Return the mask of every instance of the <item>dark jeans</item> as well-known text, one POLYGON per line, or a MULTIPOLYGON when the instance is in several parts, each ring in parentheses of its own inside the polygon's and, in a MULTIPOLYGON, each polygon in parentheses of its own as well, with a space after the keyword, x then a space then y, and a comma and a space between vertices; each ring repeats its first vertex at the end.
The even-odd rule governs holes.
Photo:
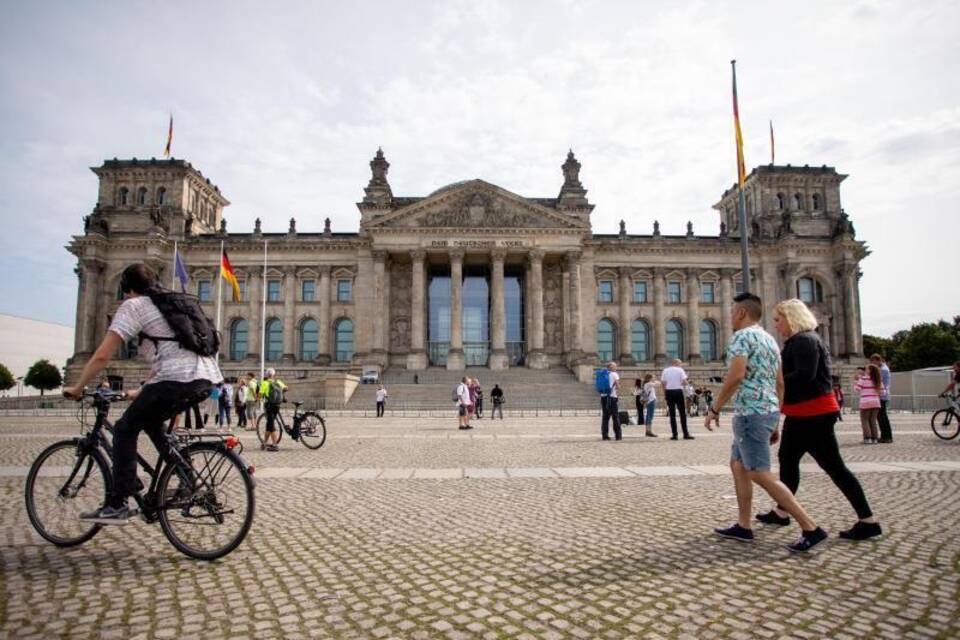
POLYGON ((272 432, 276 431, 276 418, 280 410, 280 404, 265 403, 264 408, 267 417, 266 432, 272 432))
POLYGON ((679 411, 681 427, 685 437, 689 435, 687 424, 687 419, 684 392, 680 389, 671 389, 665 391, 665 397, 668 407, 671 429, 673 437, 678 437, 676 412, 679 411))
POLYGON ((495 418, 498 412, 501 420, 503 420, 502 403, 494 400, 493 407, 491 415, 491 419, 495 418))
POLYGON ((604 439, 609 439, 609 421, 612 417, 614 434, 616 440, 622 440, 622 434, 618 409, 618 397, 601 396, 601 409, 602 413, 601 434, 604 439))
POLYGON ((246 427, 247 425, 246 407, 245 404, 238 404, 237 407, 238 427, 246 427))
POLYGON ((889 400, 881 400, 881 408, 878 415, 878 420, 880 432, 880 441, 892 441, 892 430, 887 411, 887 407, 889 403, 889 400))
POLYGON ((183 411, 191 404, 207 397, 214 385, 208 380, 197 380, 189 383, 165 381, 144 385, 139 394, 114 425, 112 462, 113 466, 114 484, 108 495, 108 504, 120 507, 137 489, 137 441, 141 431, 146 432, 160 455, 160 459, 168 459, 169 447, 163 422, 183 411))
POLYGON ((804 454, 809 453, 821 468, 825 471, 851 504, 860 519, 871 518, 872 513, 860 483, 850 470, 846 467, 840 453, 834 430, 837 414, 825 414, 807 418, 785 418, 781 442, 778 453, 780 480, 795 494, 799 486, 800 476, 799 464, 804 454))
POLYGON ((475 414, 478 418, 482 418, 483 406, 483 398, 477 398, 475 405, 475 414))
POLYGON ((635 398, 635 404, 638 416, 637 420, 637 424, 640 425, 644 423, 644 409, 643 396, 638 394, 635 398))
POLYGON ((385 409, 385 401, 376 401, 376 417, 383 417, 385 409))

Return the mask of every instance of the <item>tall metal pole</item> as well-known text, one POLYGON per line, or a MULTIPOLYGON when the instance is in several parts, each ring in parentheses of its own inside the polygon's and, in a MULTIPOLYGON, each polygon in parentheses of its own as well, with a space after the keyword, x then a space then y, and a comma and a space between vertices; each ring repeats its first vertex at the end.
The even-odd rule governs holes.
POLYGON ((171 277, 171 291, 175 290, 176 286, 177 274, 177 269, 176 267, 177 263, 178 243, 175 239, 174 248, 173 265, 171 277))
POLYGON ((735 125, 735 131, 737 152, 738 190, 738 221, 740 232, 742 283, 743 293, 750 293, 750 278, 748 250, 748 230, 745 208, 744 186, 745 178, 745 166, 742 136, 739 119, 735 60, 731 60, 733 85, 733 106, 735 125))
POLYGON ((264 378, 265 368, 265 330, 266 316, 267 286, 267 241, 264 239, 264 258, 262 280, 262 299, 261 322, 261 336, 260 381, 262 382, 264 378))
MULTIPOLYGON (((219 335, 221 332, 222 289, 223 277, 223 261, 224 241, 221 241, 220 252, 220 258, 216 273, 218 274, 217 302, 216 313, 216 327, 219 335)), ((220 358, 220 352, 218 349, 217 358, 218 365, 220 358)))
POLYGON ((738 214, 739 224, 741 232, 740 237, 741 259, 743 293, 750 293, 750 277, 748 249, 748 232, 745 209, 745 200, 743 191, 740 187, 738 201, 738 214))

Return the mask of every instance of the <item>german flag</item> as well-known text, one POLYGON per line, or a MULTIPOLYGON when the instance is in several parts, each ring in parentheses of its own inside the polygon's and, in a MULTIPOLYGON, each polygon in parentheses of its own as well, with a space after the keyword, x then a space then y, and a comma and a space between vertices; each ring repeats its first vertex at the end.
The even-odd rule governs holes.
POLYGON ((173 133, 173 123, 172 112, 170 116, 168 128, 168 133, 166 145, 163 153, 164 157, 169 158, 171 154, 172 139, 173 133))
POLYGON ((221 258, 221 265, 220 269, 221 275, 232 287, 232 298, 233 302, 241 302, 241 295, 238 281, 225 249, 224 248, 221 258))
POLYGON ((735 61, 731 61, 733 76, 733 86, 732 90, 735 131, 737 154, 738 183, 741 191, 743 190, 746 175, 745 172, 745 165, 743 149, 743 141, 739 116, 737 90, 735 61))

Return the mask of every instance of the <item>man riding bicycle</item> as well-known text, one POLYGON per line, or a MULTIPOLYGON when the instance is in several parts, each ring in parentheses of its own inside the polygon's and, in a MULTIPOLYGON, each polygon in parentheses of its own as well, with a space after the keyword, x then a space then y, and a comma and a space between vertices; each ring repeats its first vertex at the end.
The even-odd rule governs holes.
POLYGON ((950 381, 946 388, 941 392, 940 397, 949 397, 953 402, 957 402, 957 399, 960 398, 960 361, 954 363, 952 371, 950 373, 950 381))
POLYGON ((122 345, 143 335, 146 339, 140 350, 152 363, 150 375, 143 387, 125 393, 132 402, 114 426, 113 441, 113 460, 114 482, 107 494, 106 504, 95 511, 81 514, 80 519, 101 524, 125 524, 132 514, 128 507, 128 498, 138 490, 137 467, 137 440, 141 430, 146 432, 162 457, 168 456, 168 444, 164 432, 163 423, 196 401, 207 396, 214 385, 224 380, 214 357, 203 356, 185 348, 174 338, 175 333, 149 295, 161 291, 156 273, 144 263, 127 266, 121 277, 120 287, 125 299, 116 312, 103 340, 88 362, 74 385, 63 389, 63 396, 80 400, 85 386, 106 366, 122 345))

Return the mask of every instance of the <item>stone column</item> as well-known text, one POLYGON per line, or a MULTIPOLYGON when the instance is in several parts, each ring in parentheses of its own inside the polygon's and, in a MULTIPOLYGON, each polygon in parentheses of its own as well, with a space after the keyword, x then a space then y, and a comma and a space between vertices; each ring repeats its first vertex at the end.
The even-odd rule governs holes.
POLYGON ((619 358, 621 365, 631 365, 636 364, 632 355, 632 323, 631 312, 632 286, 631 269, 627 267, 621 267, 619 271, 619 344, 619 358))
POLYGON ((425 261, 426 253, 422 250, 412 250, 410 254, 413 262, 412 271, 411 304, 411 332, 410 351, 407 358, 407 369, 416 370, 426 369, 427 363, 427 357, 424 345, 425 333, 425 261))
POLYGON ((77 323, 75 335, 77 353, 90 356, 97 346, 96 341, 97 315, 106 312, 97 303, 102 285, 104 267, 102 263, 87 260, 80 263, 79 268, 79 285, 77 305, 77 323))
POLYGON ((567 260, 562 261, 561 282, 562 326, 562 350, 565 357, 570 352, 572 335, 570 327, 571 323, 571 281, 569 264, 567 260))
POLYGON ((800 269, 800 265, 789 263, 784 266, 783 275, 783 299, 797 298, 798 294, 796 286, 800 269))
POLYGON ((720 335, 718 343, 719 355, 723 355, 730 340, 732 330, 730 317, 732 308, 734 293, 733 276, 734 270, 730 269, 721 269, 720 296, 721 312, 720 335))
POLYGON ((504 261, 507 253, 503 250, 494 249, 491 253, 492 266, 491 271, 491 316, 490 320, 491 338, 491 350, 489 360, 489 366, 491 370, 502 370, 508 368, 509 364, 505 346, 506 323, 505 318, 504 283, 504 261))
POLYGON ((580 307, 580 321, 581 343, 585 358, 589 361, 588 364, 592 365, 597 362, 597 346, 596 335, 597 325, 594 310, 598 299, 593 250, 588 248, 582 251, 580 263, 580 288, 581 292, 580 307))
POLYGON ((331 299, 331 265, 320 265, 318 269, 320 273, 319 300, 318 339, 318 354, 316 361, 323 365, 329 365, 332 359, 330 303, 331 299))
POLYGON ((665 276, 662 268, 654 268, 654 340, 654 359, 657 366, 663 366, 666 361, 666 357, 665 324, 666 320, 664 310, 666 290, 665 276))
POLYGON ((582 358, 583 354, 581 327, 581 253, 572 251, 565 254, 569 273, 570 323, 570 350, 568 354, 568 362, 575 362, 582 358))
POLYGON ((687 319, 688 329, 687 333, 689 342, 687 350, 688 360, 691 364, 699 364, 703 362, 700 352, 700 326, 699 307, 700 291, 699 272, 695 269, 687 269, 687 319))
POLYGON ((248 310, 247 314, 248 320, 248 341, 247 358, 259 362, 261 340, 263 328, 261 314, 263 280, 261 271, 251 268, 247 277, 248 310))
POLYGON ((461 249, 455 249, 450 252, 451 267, 450 336, 450 342, 447 357, 447 370, 463 370, 465 366, 465 355, 463 349, 462 314, 463 259, 465 252, 461 249))
POLYGON ((283 325, 283 354, 282 358, 284 363, 293 363, 296 359, 295 320, 296 273, 294 266, 286 266, 283 270, 284 274, 283 287, 283 302, 284 306, 283 325))
POLYGON ((372 251, 373 265, 373 297, 374 301, 373 318, 373 343, 371 349, 374 361, 382 368, 386 367, 386 343, 388 307, 386 300, 387 291, 386 282, 386 267, 387 251, 372 251))
POLYGON ((544 349, 543 265, 544 251, 537 249, 533 249, 528 253, 529 267, 529 285, 528 289, 530 316, 530 333, 528 341, 527 366, 533 369, 544 369, 549 367, 544 349))
POLYGON ((858 329, 857 308, 858 304, 857 297, 857 265, 853 264, 843 265, 842 272, 842 278, 844 297, 844 322, 846 354, 847 358, 854 358, 860 356, 857 337, 858 329))

